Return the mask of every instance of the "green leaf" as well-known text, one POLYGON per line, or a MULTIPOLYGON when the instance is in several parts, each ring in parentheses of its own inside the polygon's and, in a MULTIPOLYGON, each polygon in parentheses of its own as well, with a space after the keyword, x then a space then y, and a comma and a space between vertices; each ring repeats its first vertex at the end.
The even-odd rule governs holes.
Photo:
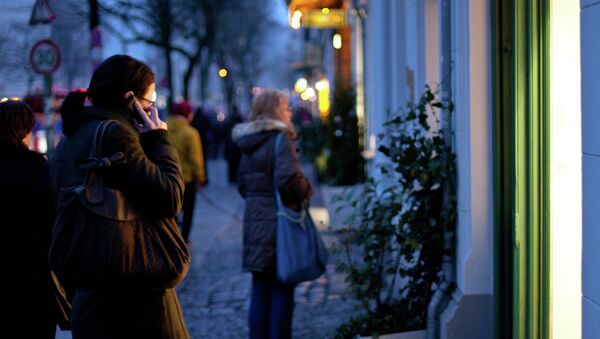
POLYGON ((378 151, 379 151, 385 155, 388 156, 390 155, 390 149, 387 147, 383 145, 381 145, 378 147, 378 151))

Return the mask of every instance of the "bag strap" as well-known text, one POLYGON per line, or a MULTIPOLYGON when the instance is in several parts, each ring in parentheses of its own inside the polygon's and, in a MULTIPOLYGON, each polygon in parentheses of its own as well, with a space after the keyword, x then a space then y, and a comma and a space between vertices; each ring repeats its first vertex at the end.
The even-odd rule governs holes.
POLYGON ((277 160, 277 156, 280 143, 281 145, 281 140, 283 136, 283 133, 278 133, 276 137, 274 148, 273 167, 273 185, 276 198, 277 202, 278 210, 281 211, 283 206, 279 191, 277 187, 275 173, 276 166, 277 160))
POLYGON ((276 184, 275 171, 277 159, 277 155, 280 144, 283 137, 283 133, 279 133, 276 137, 274 149, 273 174, 273 182, 274 190, 277 202, 278 213, 276 214, 283 216, 287 219, 292 222, 298 223, 302 223, 306 216, 306 210, 302 209, 298 218, 294 218, 290 216, 285 212, 280 194, 276 184))

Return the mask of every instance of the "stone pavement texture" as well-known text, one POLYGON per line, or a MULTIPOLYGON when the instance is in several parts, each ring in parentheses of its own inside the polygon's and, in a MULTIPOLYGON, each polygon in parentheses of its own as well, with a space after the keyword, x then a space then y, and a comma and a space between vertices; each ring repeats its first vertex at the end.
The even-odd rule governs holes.
MULTIPOLYGON (((251 273, 242 272, 242 219, 244 202, 237 192, 236 186, 226 183, 226 161, 214 160, 208 163, 209 184, 198 195, 193 227, 190 235, 192 256, 192 262, 188 275, 177 287, 186 322, 192 338, 248 338, 247 314, 249 309, 251 286, 251 273)), ((343 275, 335 272, 334 265, 336 255, 332 253, 326 273, 316 281, 300 284, 295 290, 296 305, 293 322, 293 338, 327 338, 331 336, 336 327, 349 317, 356 303, 349 294, 343 275)), ((327 231, 322 234, 328 247, 335 241, 336 235, 327 231)), ((57 339, 70 339, 70 332, 58 332, 57 339)), ((320 198, 317 193, 312 202, 318 204, 320 198)))

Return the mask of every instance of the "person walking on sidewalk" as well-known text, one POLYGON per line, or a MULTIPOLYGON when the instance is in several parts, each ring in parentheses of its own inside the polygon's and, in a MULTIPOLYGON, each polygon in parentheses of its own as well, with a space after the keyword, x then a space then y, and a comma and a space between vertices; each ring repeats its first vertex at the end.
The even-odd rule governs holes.
POLYGON ((201 139, 202 153, 204 157, 205 161, 204 166, 204 170, 206 178, 206 181, 204 185, 208 185, 208 168, 206 160, 210 159, 211 157, 210 151, 211 147, 211 143, 213 139, 213 131, 211 122, 205 111, 204 107, 201 105, 195 109, 190 125, 198 131, 201 139))
POLYGON ((180 224, 183 238, 189 245, 189 235, 191 230, 196 199, 197 186, 203 185, 206 181, 204 162, 200 135, 197 130, 189 125, 192 118, 192 109, 190 104, 184 101, 173 105, 172 112, 167 122, 170 131, 169 136, 170 141, 178 152, 182 170, 183 177, 185 185, 182 212, 182 221, 180 224))
POLYGON ((238 107, 239 106, 234 105, 232 109, 231 113, 226 121, 227 126, 225 134, 225 158, 228 164, 228 182, 234 185, 237 181, 237 172, 239 165, 241 154, 239 148, 232 138, 231 134, 234 126, 244 122, 243 118, 238 107))
POLYGON ((248 122, 236 125, 232 135, 242 153, 238 173, 238 190, 245 199, 245 206, 243 232, 243 269, 252 273, 252 291, 249 315, 249 331, 251 339, 283 339, 291 337, 295 285, 284 284, 278 281, 275 270, 276 250, 277 206, 274 187, 278 189, 284 204, 288 207, 299 210, 302 202, 310 198, 313 192, 311 183, 301 172, 299 159, 294 141, 297 136, 292 124, 292 113, 288 105, 288 98, 282 91, 266 90, 253 99, 248 122), (276 137, 280 132, 285 135, 275 158, 274 151, 276 137))
MULTIPOLYGON (((82 184, 87 171, 77 168, 77 161, 89 157, 90 149, 94 143, 94 133, 103 121, 112 120, 103 137, 101 157, 121 153, 123 161, 107 168, 103 174, 104 185, 120 192, 127 197, 126 203, 143 212, 145 227, 154 227, 163 220, 171 225, 181 206, 183 195, 183 182, 177 152, 169 143, 166 123, 160 120, 153 99, 155 88, 155 75, 147 65, 127 55, 113 55, 101 63, 93 73, 88 89, 69 92, 61 107, 64 138, 59 144, 51 161, 51 169, 53 189, 56 197, 62 191, 82 184)), ((73 286, 71 325, 73 338, 123 338, 190 339, 174 287, 168 288, 146 288, 135 286, 88 284, 81 286, 73 286)), ((137 261, 122 265, 144 265, 137 261)), ((60 218, 62 212, 60 203, 57 210, 60 218)))
POLYGON ((3 270, 0 276, 0 298, 4 311, 0 321, 3 334, 6 338, 33 338, 48 339, 55 338, 57 320, 48 255, 55 216, 55 211, 50 181, 50 169, 44 156, 28 149, 35 122, 34 113, 28 104, 23 101, 10 99, 0 102, 0 185, 2 192, 0 196, 0 214, 2 218, 2 237, 0 237, 0 258, 3 270))

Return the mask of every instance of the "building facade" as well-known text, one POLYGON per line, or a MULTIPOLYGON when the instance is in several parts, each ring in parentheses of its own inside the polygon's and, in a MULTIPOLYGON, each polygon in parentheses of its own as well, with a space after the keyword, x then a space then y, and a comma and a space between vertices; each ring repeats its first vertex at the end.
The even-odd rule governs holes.
POLYGON ((454 281, 456 286, 434 327, 426 329, 431 338, 600 338, 600 270, 596 267, 600 259, 600 208, 599 172, 600 136, 596 131, 600 124, 597 114, 600 64, 596 57, 600 44, 594 37, 600 32, 600 0, 540 0, 511 1, 491 0, 357 0, 346 2, 352 37, 353 84, 357 92, 357 112, 364 114, 365 154, 371 154, 368 167, 372 175, 377 164, 385 161, 385 157, 377 155, 377 135, 388 133, 383 125, 390 115, 418 98, 426 85, 440 89, 440 95, 454 102, 455 112, 443 118, 446 128, 451 131, 453 147, 457 155, 458 179, 458 216, 454 281))
POLYGON ((597 266, 600 261, 600 216, 598 206, 600 202, 600 181, 599 177, 600 159, 600 137, 597 132, 600 127, 600 116, 598 112, 598 97, 597 93, 600 86, 600 64, 597 59, 600 52, 600 41, 596 38, 600 31, 600 1, 582 0, 580 4, 581 49, 581 104, 582 148, 581 159, 583 178, 582 182, 583 198, 583 215, 582 308, 582 338, 594 338, 600 336, 600 271, 597 266))
POLYGON ((577 2, 565 0, 531 1, 483 1, 406 0, 402 1, 369 1, 361 3, 366 13, 364 66, 366 134, 386 133, 381 125, 388 113, 414 99, 425 84, 436 86, 455 103, 455 111, 448 119, 448 127, 452 131, 458 169, 458 217, 455 266, 455 290, 437 325, 436 334, 444 338, 577 338, 594 338, 600 336, 598 274, 594 266, 600 254, 595 245, 600 239, 595 208, 598 182, 594 165, 597 160, 597 120, 594 113, 597 62, 594 58, 598 43, 592 38, 598 30, 598 1, 577 2))

